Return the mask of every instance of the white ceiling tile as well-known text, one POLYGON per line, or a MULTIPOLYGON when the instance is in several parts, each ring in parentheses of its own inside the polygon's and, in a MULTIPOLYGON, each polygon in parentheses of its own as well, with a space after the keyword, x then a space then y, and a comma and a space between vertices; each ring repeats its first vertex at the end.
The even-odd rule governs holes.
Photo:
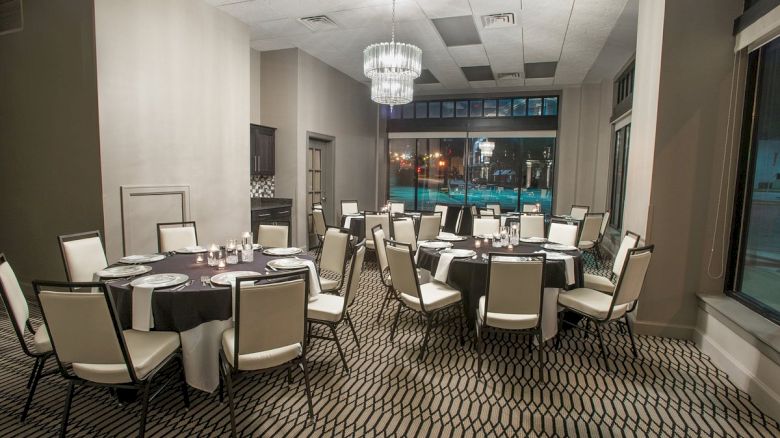
POLYGON ((313 32, 296 20, 287 18, 282 18, 282 19, 257 23, 250 26, 250 36, 251 40, 268 39, 303 34, 309 34, 313 32))
MULTIPOLYGON (((375 26, 379 23, 385 23, 389 25, 392 23, 392 6, 386 3, 385 4, 359 8, 330 12, 326 15, 331 18, 340 26, 344 28, 370 27, 375 26)), ((399 2, 396 7, 396 19, 397 23, 425 19, 425 15, 415 2, 399 2)))
POLYGON ((543 85, 544 86, 553 85, 555 79, 551 78, 528 78, 526 79, 525 80, 525 85, 530 86, 539 86, 543 85))
POLYGON ((253 1, 224 3, 218 8, 229 14, 250 25, 250 26, 258 22, 274 20, 285 18, 285 14, 279 12, 268 5, 266 1, 262 0, 251 0, 253 1))
MULTIPOLYGON (((388 0, 254 0, 254 1, 266 3, 274 9, 288 17, 295 18, 325 14, 333 12, 366 7, 377 5, 386 5, 388 0)), ((399 0, 398 5, 405 2, 414 0, 399 0)))
POLYGON ((519 18, 517 15, 521 8, 521 2, 518 0, 513 1, 501 0, 470 0, 470 6, 475 16, 480 17, 483 15, 511 12, 516 14, 515 19, 518 20, 519 18))
POLYGON ((468 0, 417 0, 420 7, 425 13, 428 18, 432 19, 458 16, 473 15, 468 0))
POLYGON ((472 88, 491 88, 496 87, 496 81, 494 80, 489 80, 485 81, 470 81, 469 83, 472 88))
POLYGON ((260 51, 270 51, 275 50, 286 49, 295 47, 295 45, 291 43, 287 40, 283 38, 277 39, 271 39, 251 41, 250 46, 254 49, 260 51))
POLYGON ((424 91, 436 90, 440 90, 444 89, 444 86, 440 83, 436 83, 432 84, 419 84, 415 85, 415 90, 424 91))
POLYGON ((538 0, 524 0, 521 21, 523 27, 524 51, 525 62, 541 62, 558 61, 574 0, 558 0, 554 1, 538 0))
POLYGON ((488 58, 484 47, 480 44, 475 45, 449 47, 449 52, 457 65, 462 67, 488 65, 489 63, 488 58))

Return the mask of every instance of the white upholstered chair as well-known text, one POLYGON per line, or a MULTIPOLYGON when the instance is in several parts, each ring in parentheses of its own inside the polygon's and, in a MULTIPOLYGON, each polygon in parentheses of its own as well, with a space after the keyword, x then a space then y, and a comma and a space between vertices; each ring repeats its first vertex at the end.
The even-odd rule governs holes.
POLYGON ((584 287, 596 290, 610 294, 614 292, 615 286, 613 282, 615 279, 619 278, 627 252, 631 249, 635 248, 639 245, 640 235, 627 230, 626 233, 616 254, 614 259, 610 278, 587 273, 584 274, 584 287))
POLYGON ((197 246, 198 243, 196 225, 195 221, 187 221, 183 222, 157 223, 158 252, 165 252, 174 251, 183 248, 197 246))
POLYGON ((390 218, 389 214, 385 214, 373 212, 364 212, 364 225, 366 232, 366 247, 370 250, 375 250, 375 245, 373 235, 370 235, 369 230, 372 230, 376 225, 380 225, 386 237, 390 235, 390 218))
POLYGON ((291 237, 290 234, 290 225, 288 222, 276 221, 274 222, 263 222, 258 225, 258 234, 257 243, 263 247, 270 248, 285 248, 290 246, 291 237))
POLYGON ((597 252, 597 246, 600 240, 600 231, 603 220, 604 213, 588 213, 582 222, 582 226, 578 246, 582 250, 591 254, 596 262, 598 268, 599 258, 597 252))
POLYGON ((185 405, 190 406, 181 355, 179 334, 174 332, 122 330, 112 297, 104 283, 78 283, 40 282, 34 281, 33 285, 61 373, 69 384, 64 408, 60 435, 65 437, 72 400, 77 386, 101 386, 118 389, 131 389, 140 391, 141 413, 139 436, 144 436, 152 381, 167 364, 174 360, 178 362, 181 389, 185 405), (98 292, 62 292, 63 288, 89 290, 98 292))
POLYGON ((405 202, 390 201, 390 213, 394 214, 398 213, 401 214, 405 213, 405 202))
POLYGON ((434 240, 438 236, 441 226, 441 212, 436 212, 432 213, 421 214, 417 238, 421 241, 426 240, 434 240))
POLYGON ((317 300, 309 303, 307 311, 307 339, 323 339, 335 341, 340 356, 346 372, 349 373, 349 366, 344 354, 337 332, 339 325, 345 321, 352 331, 356 345, 360 348, 359 340, 348 310, 353 303, 357 295, 366 249, 363 241, 355 246, 350 264, 349 279, 343 296, 333 295, 319 295, 317 300), (325 325, 333 337, 326 337, 312 334, 312 325, 325 325))
POLYGON ((479 216, 477 217, 492 217, 496 216, 494 210, 490 209, 481 209, 483 210, 479 210, 479 216))
POLYGON ((91 231, 89 232, 58 236, 62 256, 68 281, 75 282, 88 282, 93 281, 95 272, 105 269, 108 265, 101 239, 100 231, 91 231))
POLYGON ((392 225, 392 230, 393 232, 392 239, 398 242, 409 244, 414 252, 417 248, 417 240, 415 232, 413 220, 407 218, 405 219, 401 219, 393 220, 392 225))
POLYGON ((448 209, 448 205, 436 204, 434 207, 434 212, 442 213, 440 218, 441 220, 440 228, 444 228, 446 220, 448 209))
POLYGON ((590 209, 590 206, 576 205, 572 205, 569 216, 574 219, 579 220, 584 220, 590 209))
POLYGON ((538 204, 532 203, 526 203, 522 205, 522 213, 540 213, 540 210, 538 204))
POLYGON ((236 284, 234 326, 222 334, 220 354, 220 401, 222 397, 222 385, 227 387, 232 435, 236 436, 234 381, 248 372, 267 372, 283 368, 287 370, 288 382, 292 382, 291 371, 298 366, 303 372, 309 419, 314 418, 307 364, 307 346, 305 340, 305 330, 309 288, 308 270, 304 269, 254 277, 246 277, 236 284), (271 282, 254 285, 255 281, 271 280, 271 282))
POLYGON ((463 336, 465 317, 461 303, 462 297, 461 292, 443 283, 435 282, 420 284, 414 264, 413 254, 409 245, 391 241, 386 241, 386 252, 391 278, 392 288, 398 295, 398 308, 391 331, 390 338, 394 339, 400 316, 403 311, 408 311, 419 314, 424 318, 426 325, 426 330, 418 358, 422 359, 426 351, 431 329, 443 323, 437 316, 445 310, 455 306, 459 307, 456 318, 461 320, 459 332, 461 345, 465 344, 463 336))
POLYGON ((486 209, 491 210, 492 210, 494 215, 496 216, 500 216, 501 214, 501 208, 500 204, 486 204, 486 209))
MULTIPOLYGON (((604 237, 609 221, 610 211, 607 211, 601 215, 601 221, 597 237, 593 240, 584 238, 585 233, 584 226, 581 234, 579 246, 582 249, 591 253, 594 257, 598 269, 600 269, 602 257, 601 252, 601 243, 604 237)), ((586 219, 593 213, 590 213, 586 217, 586 219)))
POLYGON ((326 232, 328 227, 327 226, 324 214, 321 209, 312 209, 312 225, 313 231, 318 241, 318 247, 320 251, 321 251, 326 232))
POLYGON ((520 216, 520 238, 545 238, 545 226, 544 215, 540 214, 524 214, 520 216))
POLYGON ((491 217, 481 217, 473 219, 472 235, 475 236, 492 235, 499 232, 500 224, 500 219, 491 217))
POLYGON ((359 208, 357 200, 341 200, 341 215, 358 214, 359 212, 359 208))
POLYGON ((350 235, 347 231, 335 227, 331 227, 326 231, 321 256, 319 262, 319 279, 322 292, 331 293, 337 292, 342 288, 346 266, 346 261, 350 235))
POLYGON ((547 238, 550 242, 577 247, 579 236, 579 224, 575 222, 570 223, 564 221, 553 219, 550 224, 547 238))

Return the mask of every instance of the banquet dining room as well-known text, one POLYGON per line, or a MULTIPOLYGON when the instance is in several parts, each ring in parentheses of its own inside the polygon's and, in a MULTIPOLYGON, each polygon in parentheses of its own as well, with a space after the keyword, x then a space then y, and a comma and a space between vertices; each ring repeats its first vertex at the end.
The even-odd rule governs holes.
POLYGON ((780 437, 780 0, 96 0, 0 0, 0 436, 374 436, 391 437, 638 436, 780 437))

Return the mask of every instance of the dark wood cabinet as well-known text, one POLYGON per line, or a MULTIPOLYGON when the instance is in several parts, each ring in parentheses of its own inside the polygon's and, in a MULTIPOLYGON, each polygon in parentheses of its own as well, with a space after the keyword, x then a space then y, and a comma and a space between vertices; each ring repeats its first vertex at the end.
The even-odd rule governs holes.
POLYGON ((275 128, 260 125, 250 124, 250 175, 258 175, 267 176, 275 174, 275 128))

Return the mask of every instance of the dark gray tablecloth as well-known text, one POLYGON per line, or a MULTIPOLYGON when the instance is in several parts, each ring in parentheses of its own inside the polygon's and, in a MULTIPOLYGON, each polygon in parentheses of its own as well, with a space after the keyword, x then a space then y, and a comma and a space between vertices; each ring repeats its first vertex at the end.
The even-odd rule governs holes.
MULTIPOLYGON (((264 274, 267 262, 275 257, 263 255, 260 251, 254 251, 254 262, 229 265, 220 271, 215 267, 209 267, 206 262, 195 263, 196 255, 188 254, 176 254, 158 262, 148 264, 153 270, 146 275, 158 273, 184 273, 193 281, 191 285, 179 291, 157 290, 152 294, 152 309, 155 325, 155 330, 183 332, 209 321, 230 319, 232 315, 232 295, 230 287, 210 286, 203 286, 200 281, 201 276, 212 276, 222 272, 237 271, 254 271, 264 274)), ((132 325, 132 287, 124 286, 128 280, 108 285, 114 299, 122 328, 129 329, 132 325)), ((299 254, 300 258, 313 259, 305 254, 299 254)))

